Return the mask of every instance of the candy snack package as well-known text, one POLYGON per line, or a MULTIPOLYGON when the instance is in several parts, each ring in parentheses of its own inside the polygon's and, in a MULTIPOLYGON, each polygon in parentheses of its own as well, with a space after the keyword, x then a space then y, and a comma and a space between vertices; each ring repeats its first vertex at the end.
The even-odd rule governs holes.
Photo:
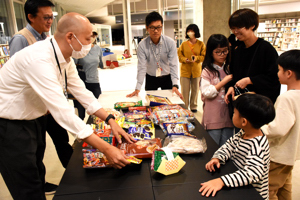
MULTIPOLYGON (((195 129, 195 126, 190 122, 183 118, 179 118, 177 119, 172 120, 163 122, 166 123, 172 123, 183 124, 187 124, 189 134, 190 133, 195 129)), ((167 130, 164 128, 163 123, 160 123, 160 126, 162 130, 165 134, 167 134, 167 130)))
POLYGON ((205 138, 199 139, 193 137, 183 136, 168 136, 170 137, 166 137, 164 141, 164 147, 168 147, 169 148, 174 152, 186 154, 203 153, 207 150, 207 146, 205 138))
POLYGON ((178 123, 174 122, 176 123, 163 123, 163 126, 164 128, 167 132, 168 136, 175 135, 184 135, 188 134, 188 130, 187 123, 178 123))
POLYGON ((129 156, 129 158, 125 159, 128 161, 135 164, 139 164, 143 161, 142 160, 137 158, 133 156, 129 156))
POLYGON ((172 120, 175 120, 179 118, 184 119, 190 121, 194 120, 194 115, 191 111, 184 109, 181 106, 177 105, 161 105, 163 106, 150 107, 149 111, 150 113, 149 118, 156 124, 157 124, 172 120))
POLYGON ((108 161, 106 157, 103 153, 96 149, 82 149, 83 155, 83 168, 100 168, 111 167, 111 166, 108 161))
POLYGON ((149 106, 156 106, 161 105, 172 104, 170 100, 166 97, 157 96, 155 95, 147 94, 146 97, 147 101, 149 101, 149 106))
POLYGON ((134 122, 123 121, 125 122, 123 123, 122 128, 129 129, 131 127, 135 127, 136 125, 136 123, 134 122))
MULTIPOLYGON (((99 130, 94 130, 94 134, 95 134, 102 139, 110 144, 114 146, 116 146, 116 139, 114 135, 112 133, 111 129, 103 129, 99 130)), ((82 146, 83 147, 85 147, 94 148, 88 144, 84 142, 82 146)))
POLYGON ((151 166, 151 170, 161 173, 165 175, 170 175, 179 172, 185 164, 185 161, 182 160, 178 153, 175 153, 173 152, 168 148, 165 147, 160 150, 157 150, 153 152, 151 166))
POLYGON ((138 107, 142 106, 142 100, 141 100, 137 102, 118 102, 114 104, 114 108, 117 109, 122 109, 132 107, 138 107))
POLYGON ((147 116, 147 112, 145 111, 140 111, 134 110, 136 111, 125 113, 124 112, 125 120, 128 121, 133 122, 138 121, 143 119, 147 119, 148 118, 147 116))
POLYGON ((138 107, 130 107, 128 108, 129 112, 132 112, 136 110, 137 111, 147 111, 147 107, 145 106, 142 106, 138 107))
POLYGON ((133 126, 129 127, 128 132, 128 133, 132 135, 132 137, 136 140, 153 139, 155 138, 155 128, 153 123, 151 122, 153 121, 146 120, 142 120, 138 122, 137 122, 135 126, 133 126))
POLYGON ((160 149, 162 145, 161 143, 161 139, 159 138, 154 138, 156 139, 146 140, 141 140, 135 143, 130 144, 126 142, 124 142, 120 144, 118 144, 118 148, 123 151, 128 156, 134 156, 137 158, 151 158, 152 156, 153 151, 157 149, 160 149))

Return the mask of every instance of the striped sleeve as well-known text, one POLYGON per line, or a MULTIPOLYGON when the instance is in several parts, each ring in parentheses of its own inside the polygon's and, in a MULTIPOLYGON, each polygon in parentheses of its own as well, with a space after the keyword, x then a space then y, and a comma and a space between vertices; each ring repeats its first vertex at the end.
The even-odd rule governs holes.
POLYGON ((225 175, 220 177, 227 187, 237 187, 252 184, 261 195, 266 199, 268 188, 268 175, 270 158, 269 151, 269 145, 266 137, 264 135, 261 139, 245 140, 241 140, 237 149, 235 153, 233 162, 237 166, 238 170, 230 174, 225 175))
POLYGON ((214 154, 212 158, 216 158, 219 159, 221 164, 225 164, 225 163, 228 159, 232 157, 235 147, 236 149, 236 144, 238 141, 240 137, 241 133, 237 133, 228 140, 227 140, 225 144, 220 147, 214 154))

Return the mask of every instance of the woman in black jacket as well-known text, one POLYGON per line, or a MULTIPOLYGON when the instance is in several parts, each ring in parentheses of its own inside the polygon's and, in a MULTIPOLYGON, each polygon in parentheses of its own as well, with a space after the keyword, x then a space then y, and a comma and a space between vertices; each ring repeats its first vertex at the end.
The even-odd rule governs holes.
POLYGON ((278 67, 276 63, 278 56, 277 52, 273 46, 268 42, 256 36, 254 32, 258 28, 259 18, 257 13, 250 9, 241 9, 234 12, 229 19, 229 26, 232 32, 240 42, 240 44, 232 50, 232 58, 229 69, 231 74, 233 74, 233 79, 227 85, 228 90, 225 99, 226 103, 229 103, 228 95, 232 95, 234 97, 235 93, 233 85, 244 90, 247 86, 247 90, 269 97, 274 104, 280 92, 280 85, 277 74, 278 70, 278 67))

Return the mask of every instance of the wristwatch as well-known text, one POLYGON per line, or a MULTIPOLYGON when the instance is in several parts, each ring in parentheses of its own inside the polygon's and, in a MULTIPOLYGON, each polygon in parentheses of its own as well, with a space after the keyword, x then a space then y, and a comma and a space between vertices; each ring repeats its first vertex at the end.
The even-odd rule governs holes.
POLYGON ((176 87, 178 90, 179 88, 180 87, 176 84, 171 87, 176 87))
POLYGON ((107 118, 105 120, 106 124, 108 124, 108 122, 111 118, 115 119, 114 115, 110 114, 109 114, 107 118))

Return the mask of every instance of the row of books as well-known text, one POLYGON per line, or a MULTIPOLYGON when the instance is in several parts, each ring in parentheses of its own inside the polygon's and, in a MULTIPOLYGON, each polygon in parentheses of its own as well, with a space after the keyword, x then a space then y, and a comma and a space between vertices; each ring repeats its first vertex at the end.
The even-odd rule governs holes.
POLYGON ((2 68, 5 63, 9 60, 9 46, 7 45, 0 45, 0 69, 2 68))

